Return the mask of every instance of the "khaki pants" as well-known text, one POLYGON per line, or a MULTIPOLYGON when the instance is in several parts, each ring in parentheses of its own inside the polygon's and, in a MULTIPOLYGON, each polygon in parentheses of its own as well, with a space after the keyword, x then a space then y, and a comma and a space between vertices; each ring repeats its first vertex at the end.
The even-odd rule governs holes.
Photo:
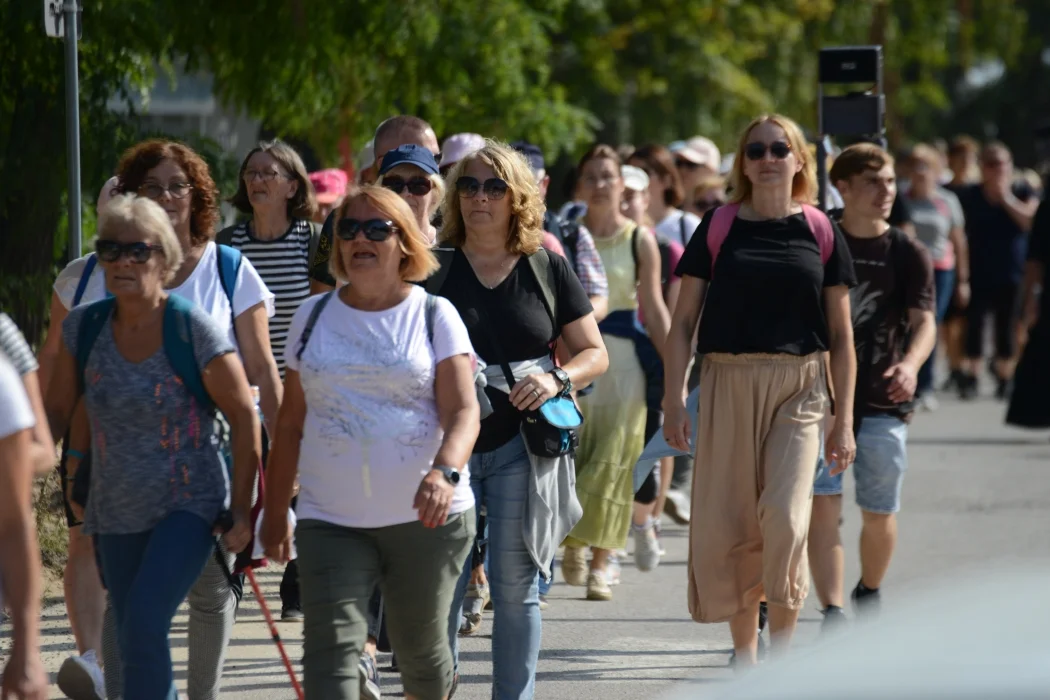
POLYGON ((696 622, 722 622, 766 596, 768 603, 799 610, 809 589, 807 545, 814 482, 821 448, 820 432, 829 400, 822 356, 708 354, 703 361, 700 379, 700 404, 690 530, 689 580, 689 610, 696 622))

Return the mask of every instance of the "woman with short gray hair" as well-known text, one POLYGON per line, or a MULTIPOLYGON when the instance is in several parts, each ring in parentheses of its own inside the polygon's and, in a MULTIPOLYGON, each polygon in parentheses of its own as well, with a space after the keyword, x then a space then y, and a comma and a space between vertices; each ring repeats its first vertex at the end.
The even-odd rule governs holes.
POLYGON ((223 511, 231 510, 234 524, 224 539, 230 552, 240 552, 250 540, 250 512, 255 467, 260 457, 260 427, 244 368, 226 333, 202 309, 165 289, 183 263, 183 251, 165 210, 153 201, 130 194, 116 196, 101 212, 96 250, 111 297, 71 310, 62 325, 63 339, 44 405, 54 434, 64 435, 80 396, 84 396, 92 433, 91 496, 85 512, 85 532, 96 537, 102 573, 115 610, 125 698, 176 698, 168 639, 172 617, 197 580, 214 549, 213 530, 223 511), (231 427, 234 465, 232 490, 220 449, 216 410, 222 411, 231 427))

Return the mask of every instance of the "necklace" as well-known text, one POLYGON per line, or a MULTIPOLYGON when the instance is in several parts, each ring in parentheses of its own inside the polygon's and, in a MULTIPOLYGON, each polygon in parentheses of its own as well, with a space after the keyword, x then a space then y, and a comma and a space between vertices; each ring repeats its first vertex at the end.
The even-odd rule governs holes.
POLYGON ((518 257, 513 255, 508 255, 504 257, 494 275, 489 273, 482 275, 479 271, 480 265, 476 265, 471 256, 464 251, 474 273, 480 284, 488 290, 492 290, 504 281, 508 275, 505 272, 509 262, 518 257))

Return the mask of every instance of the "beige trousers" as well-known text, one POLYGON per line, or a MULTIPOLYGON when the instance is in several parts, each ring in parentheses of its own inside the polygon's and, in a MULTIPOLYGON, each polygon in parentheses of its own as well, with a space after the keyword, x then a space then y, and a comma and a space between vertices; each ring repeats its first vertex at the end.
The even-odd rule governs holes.
POLYGON ((799 610, 809 592, 807 542, 822 423, 829 403, 824 362, 820 353, 808 356, 708 354, 703 360, 700 377, 700 401, 690 529, 689 574, 689 610, 696 622, 723 622, 765 596, 770 604, 799 610))

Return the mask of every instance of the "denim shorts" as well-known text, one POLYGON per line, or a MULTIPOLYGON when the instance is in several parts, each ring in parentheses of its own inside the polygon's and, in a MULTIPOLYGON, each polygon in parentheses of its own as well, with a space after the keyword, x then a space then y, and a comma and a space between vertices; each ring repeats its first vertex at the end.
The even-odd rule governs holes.
MULTIPOLYGON (((903 479, 907 466, 907 452, 906 448, 908 425, 897 417, 885 415, 865 416, 856 439, 857 451, 855 462, 847 471, 852 471, 855 479, 857 505, 864 511, 880 514, 891 514, 899 511, 903 479)), ((831 476, 825 463, 821 457, 818 466, 818 472, 813 495, 839 495, 843 492, 842 474, 831 476)))

